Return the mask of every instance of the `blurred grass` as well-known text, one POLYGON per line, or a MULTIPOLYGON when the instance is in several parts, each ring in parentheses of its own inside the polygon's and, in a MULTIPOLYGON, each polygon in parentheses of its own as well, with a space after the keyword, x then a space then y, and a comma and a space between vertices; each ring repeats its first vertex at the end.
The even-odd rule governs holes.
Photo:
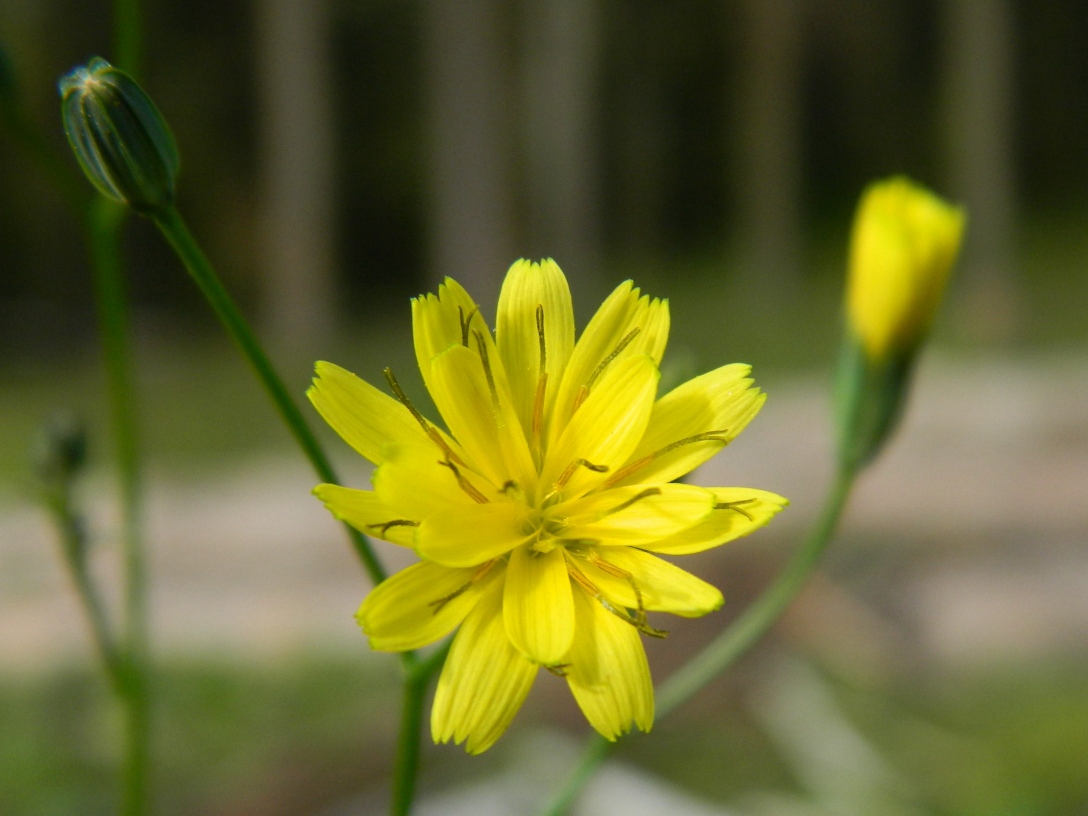
MULTIPOLYGON (((235 813, 283 814, 313 811, 376 783, 388 772, 399 694, 395 662, 373 659, 361 652, 355 655, 309 655, 281 665, 255 666, 217 660, 166 663, 157 674, 158 706, 156 713, 156 785, 164 814, 235 813)), ((115 758, 119 736, 115 709, 99 677, 86 668, 69 667, 36 677, 0 678, 0 813, 12 816, 51 816, 55 814, 106 814, 114 812, 115 758)))
MULTIPOLYGON (((220 660, 173 660, 160 667, 157 730, 159 814, 259 814, 269 816, 314 812, 384 788, 396 718, 396 671, 393 663, 356 656, 311 654, 277 665, 242 665, 220 660)), ((1053 662, 1029 668, 895 681, 885 688, 859 688, 831 679, 831 687, 851 722, 880 752, 903 781, 920 812, 952 816, 1083 816, 1088 805, 1088 664, 1053 662)), ((35 678, 0 677, 0 813, 21 816, 104 814, 112 812, 112 752, 115 746, 113 711, 98 678, 84 669, 66 668, 35 678)), ((747 709, 744 695, 731 689, 657 725, 651 737, 636 736, 622 742, 617 755, 710 800, 730 803, 762 790, 805 794, 747 709)), ((467 778, 498 770, 499 751, 468 761, 457 747, 428 750, 424 788, 464 784, 467 778)), ((515 722, 515 730, 544 713, 532 707, 515 722)))

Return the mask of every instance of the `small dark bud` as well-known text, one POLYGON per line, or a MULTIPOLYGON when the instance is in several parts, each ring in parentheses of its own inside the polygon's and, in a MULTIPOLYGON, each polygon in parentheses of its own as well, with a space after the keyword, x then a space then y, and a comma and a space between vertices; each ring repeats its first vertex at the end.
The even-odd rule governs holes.
POLYGON ((32 459, 38 475, 46 484, 59 487, 67 484, 83 469, 87 460, 87 435, 85 426, 79 418, 68 412, 59 412, 46 420, 40 430, 32 450, 32 459))

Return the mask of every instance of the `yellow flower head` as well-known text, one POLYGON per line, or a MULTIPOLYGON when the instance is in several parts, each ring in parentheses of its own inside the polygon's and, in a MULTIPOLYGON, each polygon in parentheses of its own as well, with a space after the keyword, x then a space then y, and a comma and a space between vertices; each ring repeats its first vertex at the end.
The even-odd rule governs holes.
POLYGON ((947 278, 960 246, 965 220, 962 210, 949 204, 902 176, 872 184, 863 194, 855 217, 850 251, 847 311, 850 323, 870 359, 882 362, 891 354, 908 353, 914 349, 928 328, 941 299, 947 278))
POLYGON ((415 549, 421 560, 374 588, 359 609, 358 620, 375 650, 396 651, 420 648, 458 630, 441 674, 431 714, 434 741, 456 740, 474 754, 487 749, 501 735, 522 703, 540 667, 564 677, 588 721, 607 738, 653 724, 653 689, 640 635, 662 636, 647 620, 648 611, 698 617, 722 605, 720 591, 654 554, 677 555, 701 551, 751 532, 769 521, 787 502, 773 493, 743 488, 703 488, 674 482, 726 446, 758 412, 765 398, 748 377, 748 365, 728 365, 696 378, 657 399, 658 370, 669 328, 668 305, 623 282, 605 301, 577 342, 568 283, 558 266, 550 261, 514 263, 501 290, 494 338, 470 296, 453 279, 412 303, 415 349, 423 379, 445 423, 445 431, 418 412, 387 369, 391 397, 331 363, 319 363, 309 398, 328 423, 376 468, 372 492, 322 484, 314 492, 336 516, 372 536, 415 549))

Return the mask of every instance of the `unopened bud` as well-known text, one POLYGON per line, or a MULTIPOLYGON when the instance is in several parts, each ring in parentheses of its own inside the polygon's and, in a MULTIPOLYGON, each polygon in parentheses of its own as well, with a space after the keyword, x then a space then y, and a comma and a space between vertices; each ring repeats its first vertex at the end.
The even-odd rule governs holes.
POLYGON ((77 68, 61 79, 58 86, 62 99, 62 119, 69 142, 83 170, 94 185, 105 195, 144 213, 156 211, 172 203, 179 166, 179 158, 176 144, 167 124, 150 98, 129 75, 96 56, 86 66, 77 68))
POLYGON ((31 454, 38 475, 46 484, 59 487, 70 482, 85 466, 87 457, 87 436, 85 426, 79 418, 67 411, 62 411, 51 416, 42 426, 35 440, 31 454))

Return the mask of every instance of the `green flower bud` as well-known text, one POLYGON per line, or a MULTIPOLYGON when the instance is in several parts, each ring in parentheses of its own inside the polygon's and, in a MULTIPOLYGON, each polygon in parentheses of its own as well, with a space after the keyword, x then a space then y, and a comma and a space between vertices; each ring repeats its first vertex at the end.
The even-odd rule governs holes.
POLYGON ((61 79, 58 86, 62 99, 62 118, 69 142, 85 174, 102 193, 143 213, 156 211, 172 203, 179 166, 179 157, 174 139, 165 121, 152 101, 133 78, 96 56, 86 66, 77 68, 61 79))

